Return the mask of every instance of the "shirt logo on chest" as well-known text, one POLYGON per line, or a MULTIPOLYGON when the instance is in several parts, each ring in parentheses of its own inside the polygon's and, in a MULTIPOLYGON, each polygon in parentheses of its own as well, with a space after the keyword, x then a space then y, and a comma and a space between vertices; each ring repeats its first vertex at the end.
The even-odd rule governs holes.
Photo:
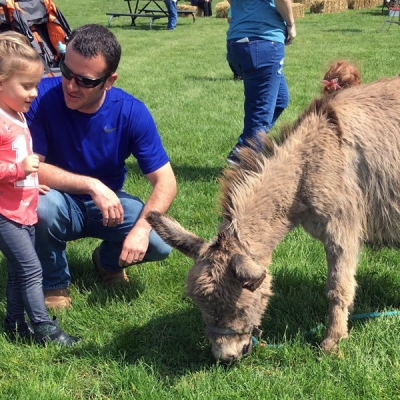
POLYGON ((114 127, 110 127, 109 125, 105 125, 107 126, 104 126, 104 132, 106 133, 110 133, 116 130, 118 128, 114 127))

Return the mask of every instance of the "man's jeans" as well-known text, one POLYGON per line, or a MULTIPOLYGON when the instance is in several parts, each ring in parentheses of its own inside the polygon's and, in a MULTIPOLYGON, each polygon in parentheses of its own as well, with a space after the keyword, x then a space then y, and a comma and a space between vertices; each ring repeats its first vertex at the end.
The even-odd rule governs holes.
POLYGON ((244 127, 243 132, 239 139, 240 144, 253 137, 258 131, 268 132, 289 103, 289 94, 285 78, 283 73, 284 51, 284 44, 280 43, 263 40, 256 38, 249 38, 249 42, 238 42, 235 40, 228 40, 228 46, 227 59, 234 69, 240 72, 243 79, 245 100, 244 103, 244 127))
POLYGON ((178 17, 177 8, 177 1, 169 0, 164 0, 164 2, 167 8, 169 16, 168 17, 168 23, 167 28, 171 30, 175 28, 177 21, 178 17))
POLYGON ((25 310, 33 324, 51 321, 46 308, 44 298, 42 287, 42 268, 34 247, 35 237, 35 228, 32 226, 26 226, 18 224, 0 215, 0 249, 6 258, 7 262, 8 281, 7 282, 7 307, 6 324, 14 329, 16 324, 20 326, 25 324, 25 310))
MULTIPOLYGON (((92 200, 84 200, 78 197, 69 195, 55 190, 52 190, 45 195, 39 196, 38 215, 39 221, 36 227, 36 236, 37 252, 43 268, 43 289, 65 288, 70 285, 71 278, 65 253, 66 242, 86 237, 92 237, 102 239, 100 258, 101 266, 108 270, 120 270, 118 262, 124 240, 138 219, 143 208, 143 203, 140 199, 121 190, 116 193, 124 210, 124 222, 115 227, 103 226, 101 213, 92 200)), ((142 262, 164 260, 172 250, 153 229, 150 234, 150 241, 148 249, 142 262)))

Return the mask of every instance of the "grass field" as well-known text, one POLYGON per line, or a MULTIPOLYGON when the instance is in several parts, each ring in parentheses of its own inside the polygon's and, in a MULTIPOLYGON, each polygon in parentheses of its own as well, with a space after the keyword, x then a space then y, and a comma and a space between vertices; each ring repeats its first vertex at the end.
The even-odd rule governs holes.
MULTIPOLYGON (((90 256, 98 241, 92 238, 69 243, 67 250, 73 279, 71 287, 73 308, 56 313, 61 325, 67 332, 79 335, 83 342, 72 349, 10 342, 4 334, 6 267, 4 258, 0 258, 0 399, 43 399, 47 400, 88 399, 199 399, 203 400, 270 399, 319 399, 323 400, 384 399, 390 400, 400 398, 400 317, 381 318, 351 322, 349 339, 341 343, 338 356, 325 355, 317 348, 325 329, 319 327, 311 336, 306 333, 326 323, 328 307, 324 292, 326 265, 322 245, 311 239, 300 229, 296 229, 283 240, 274 253, 272 267, 274 295, 263 320, 264 339, 269 346, 256 348, 251 355, 234 366, 224 367, 213 362, 199 310, 185 295, 185 278, 192 261, 175 251, 163 262, 129 267, 127 271, 132 283, 124 289, 106 289, 96 280, 90 256)), ((113 19, 111 29, 121 42, 123 53, 116 84, 145 102, 153 114, 178 179, 179 193, 169 213, 190 230, 208 239, 213 237, 220 219, 218 212, 218 179, 225 164, 225 157, 235 143, 242 126, 243 93, 242 82, 234 82, 225 58, 227 21, 215 18, 180 18, 176 31, 166 31, 166 20, 156 20, 151 31, 145 17, 133 28, 128 17, 113 19)), ((275 131, 283 123, 292 122, 320 90, 322 77, 329 61, 339 58, 349 59, 359 65, 364 83, 399 73, 400 47, 400 27, 389 24, 378 32, 386 17, 377 9, 351 10, 335 14, 308 14, 297 22, 298 38, 286 49, 285 70, 292 102, 278 122, 275 131)), ((354 313, 396 310, 400 302, 400 263, 397 251, 386 249, 376 252, 366 248, 361 255, 357 278, 359 284, 354 313)), ((57 4, 73 28, 85 23, 107 24, 107 11, 128 11, 124 0, 85 1, 57 0, 57 4)), ((126 189, 146 200, 151 186, 142 176, 134 160, 128 160, 129 172, 126 189)))

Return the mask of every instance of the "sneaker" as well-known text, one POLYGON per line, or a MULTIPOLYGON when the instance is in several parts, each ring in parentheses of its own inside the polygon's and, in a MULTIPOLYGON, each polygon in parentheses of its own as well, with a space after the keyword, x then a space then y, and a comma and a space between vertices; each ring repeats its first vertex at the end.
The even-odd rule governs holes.
POLYGON ((70 306, 71 304, 71 299, 67 288, 61 288, 57 289, 54 289, 44 290, 44 295, 46 306, 51 309, 60 308, 66 308, 70 306))
POLYGON ((231 165, 233 166, 237 166, 240 164, 240 160, 238 156, 238 153, 241 151, 235 146, 228 155, 226 159, 226 162, 231 165))
POLYGON ((101 265, 100 260, 100 247, 97 247, 93 252, 92 259, 95 269, 103 284, 110 286, 121 284, 125 284, 129 283, 129 279, 124 269, 112 271, 104 269, 101 265))

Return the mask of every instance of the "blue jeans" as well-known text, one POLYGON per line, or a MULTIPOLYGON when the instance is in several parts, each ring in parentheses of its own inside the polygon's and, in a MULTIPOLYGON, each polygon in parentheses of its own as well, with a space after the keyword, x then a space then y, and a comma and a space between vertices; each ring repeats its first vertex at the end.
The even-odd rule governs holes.
POLYGON ((270 130, 289 102, 289 95, 286 81, 283 73, 284 51, 284 44, 255 38, 249 38, 249 42, 238 42, 235 40, 229 40, 228 45, 227 60, 234 70, 239 71, 244 83, 244 126, 243 131, 239 138, 238 144, 246 144, 247 139, 254 137, 257 132, 262 131, 266 133, 270 130))
MULTIPOLYGON (((138 219, 143 208, 143 202, 137 197, 131 195, 122 190, 116 193, 124 210, 124 222, 115 227, 103 226, 101 213, 92 200, 87 200, 54 190, 52 190, 45 195, 39 196, 38 213, 39 221, 36 227, 36 233, 37 253, 42 264, 43 272, 43 290, 69 287, 71 279, 65 252, 66 242, 86 237, 98 238, 103 240, 100 249, 100 262, 103 268, 109 270, 121 270, 118 264, 123 242, 138 219)), ((142 262, 163 260, 169 255, 171 249, 153 229, 150 234, 148 249, 142 262)))
POLYGON ((167 8, 168 12, 168 23, 167 28, 171 30, 175 28, 177 21, 178 17, 177 8, 177 3, 176 1, 168 0, 163 0, 167 8))
POLYGON ((34 247, 35 237, 35 228, 32 226, 27 226, 16 223, 0 215, 0 249, 6 258, 7 262, 8 281, 7 282, 7 307, 6 324, 11 327, 15 327, 15 323, 20 326, 25 323, 25 310, 28 315, 32 324, 36 324, 51 321, 45 303, 42 286, 42 268, 34 247))

